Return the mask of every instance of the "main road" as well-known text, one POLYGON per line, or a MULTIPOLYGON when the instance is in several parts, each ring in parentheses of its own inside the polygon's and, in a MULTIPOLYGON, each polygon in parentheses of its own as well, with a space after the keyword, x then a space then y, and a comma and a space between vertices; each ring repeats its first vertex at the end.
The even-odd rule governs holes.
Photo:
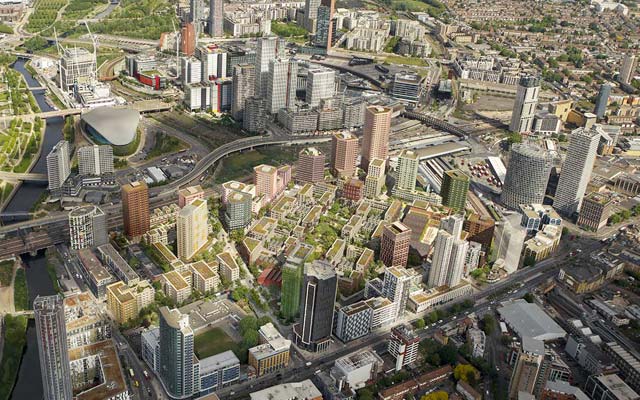
MULTIPOLYGON (((339 347, 332 352, 325 353, 320 362, 314 362, 312 366, 297 365, 281 371, 277 374, 273 373, 256 379, 242 382, 228 387, 216 392, 220 398, 233 400, 246 398, 251 393, 281 383, 296 381, 300 381, 311 378, 317 370, 328 368, 340 357, 385 343, 388 338, 388 326, 387 328, 339 347)), ((565 255, 559 255, 542 261, 534 266, 521 269, 512 274, 506 279, 481 290, 471 297, 477 303, 470 309, 463 312, 467 314, 474 313, 480 314, 494 307, 494 303, 511 298, 518 298, 557 274, 557 264, 565 259, 565 255), (508 290, 518 284, 520 285, 513 291, 508 290)), ((433 336, 436 330, 451 320, 447 320, 417 332, 421 339, 433 336)), ((598 242, 591 242, 585 252, 596 252, 604 246, 598 242)), ((419 315, 412 314, 412 319, 426 316, 427 312, 419 315)), ((451 302, 439 307, 449 307, 457 302, 451 302)), ((408 323, 411 319, 405 319, 396 323, 408 323)), ((466 297, 458 300, 460 302, 470 297, 466 297)))
MULTIPOLYGON (((154 187, 149 189, 151 202, 165 201, 169 198, 175 197, 178 189, 196 180, 212 166, 217 162, 230 154, 263 146, 291 144, 310 144, 326 142, 332 139, 330 135, 308 135, 304 136, 257 136, 239 139, 225 144, 217 148, 198 161, 195 167, 183 177, 165 185, 154 187)), ((16 232, 17 230, 26 229, 64 222, 68 217, 66 213, 18 223, 0 227, 0 235, 16 232)), ((103 207, 104 213, 111 214, 120 212, 121 206, 117 204, 103 207)))

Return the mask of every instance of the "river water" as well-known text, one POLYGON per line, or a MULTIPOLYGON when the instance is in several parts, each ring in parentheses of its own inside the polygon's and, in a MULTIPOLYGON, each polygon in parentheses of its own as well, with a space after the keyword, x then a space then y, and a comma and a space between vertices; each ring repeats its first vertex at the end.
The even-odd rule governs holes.
MULTIPOLYGON (((47 188, 46 183, 41 183, 25 182, 20 187, 12 199, 6 207, 4 211, 8 213, 23 212, 29 212, 33 206, 42 195, 47 188)), ((63 136, 62 132, 65 120, 61 117, 47 119, 46 128, 41 151, 40 156, 31 171, 35 173, 47 173, 46 157, 56 143, 62 140, 63 136)), ((23 75, 29 87, 41 87, 40 83, 32 77, 30 73, 25 69, 26 60, 22 59, 18 59, 12 67, 23 75)), ((46 101, 44 90, 33 90, 32 92, 41 110, 44 112, 54 110, 46 101)), ((2 219, 5 224, 26 219, 28 217, 3 217, 2 219)))
MULTIPOLYGON (((12 396, 12 400, 35 399, 43 399, 43 393, 35 325, 34 321, 30 320, 26 335, 27 343, 12 396)), ((35 256, 25 255, 21 256, 26 267, 26 275, 29 292, 30 308, 34 299, 39 295, 52 295, 56 293, 46 269, 46 259, 42 250, 35 256)), ((46 190, 46 184, 23 183, 5 209, 8 212, 28 212, 46 190)), ((57 142, 62 139, 63 118, 55 118, 47 120, 42 150, 39 158, 31 171, 37 173, 46 173, 46 156, 57 142)), ((37 87, 41 85, 24 69, 26 60, 20 59, 14 64, 14 69, 22 74, 30 87, 37 87)), ((45 92, 41 90, 32 91, 38 104, 42 111, 50 111, 54 109, 45 101, 45 92)), ((12 222, 6 218, 2 221, 6 223, 12 222)))

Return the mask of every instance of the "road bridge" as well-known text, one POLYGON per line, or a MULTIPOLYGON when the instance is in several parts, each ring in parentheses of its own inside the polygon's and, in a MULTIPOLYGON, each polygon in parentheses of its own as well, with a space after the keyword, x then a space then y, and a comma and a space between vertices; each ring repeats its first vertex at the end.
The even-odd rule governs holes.
MULTIPOLYGON (((197 179, 218 161, 231 154, 264 146, 294 144, 315 144, 331 141, 331 135, 308 135, 304 136, 268 136, 244 138, 228 143, 217 148, 199 161, 193 169, 183 177, 166 185, 150 188, 150 202, 160 206, 177 200, 176 195, 178 189, 191 183, 197 179)), ((4 245, 0 249, 0 259, 29 252, 33 252, 68 241, 68 216, 65 212, 56 215, 17 223, 6 226, 0 227, 0 239, 4 245)), ((108 229, 114 229, 122 224, 121 204, 100 207, 108 215, 108 229)))
POLYGON ((426 124, 437 128, 453 134, 459 137, 465 141, 468 137, 468 133, 463 129, 457 126, 443 120, 421 113, 413 111, 404 111, 402 114, 403 117, 411 119, 415 119, 420 121, 426 124))
MULTIPOLYGON (((0 117, 0 121, 6 120, 8 121, 17 118, 21 118, 26 119, 38 117, 44 119, 59 117, 64 117, 74 115, 78 115, 91 110, 91 108, 69 108, 67 109, 36 113, 11 116, 4 116, 0 117)), ((159 100, 140 100, 125 106, 117 106, 114 108, 131 108, 143 114, 146 113, 168 111, 173 107, 174 103, 170 102, 169 103, 159 100)))
POLYGON ((40 182, 48 182, 47 174, 33 173, 18 173, 12 172, 0 171, 0 180, 3 180, 13 182, 21 181, 40 182))

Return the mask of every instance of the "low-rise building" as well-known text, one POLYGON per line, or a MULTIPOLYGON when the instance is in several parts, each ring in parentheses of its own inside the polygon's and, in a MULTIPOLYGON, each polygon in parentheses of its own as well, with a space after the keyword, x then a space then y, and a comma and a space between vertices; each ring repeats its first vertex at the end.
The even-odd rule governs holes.
POLYGON ((216 291, 220 285, 220 281, 217 270, 218 270, 217 266, 212 267, 211 265, 201 260, 189 265, 193 275, 193 288, 201 293, 207 293, 211 291, 216 291))
POLYGON ((258 377, 287 367, 290 359, 290 349, 291 341, 284 338, 271 323, 262 326, 259 331, 260 339, 260 344, 249 349, 249 363, 255 370, 258 377))
POLYGON ((597 231, 605 226, 612 212, 612 195, 605 193, 597 193, 593 192, 584 197, 577 222, 579 226, 590 230, 597 231))
POLYGON ((336 337, 344 342, 348 342, 357 339, 366 335, 370 332, 371 326, 371 320, 373 311, 365 301, 361 301, 350 305, 342 307, 337 311, 336 317, 335 330, 334 332, 336 337))
POLYGON ((130 320, 137 317, 140 311, 153 303, 155 295, 155 289, 146 281, 141 281, 132 285, 128 285, 121 281, 118 281, 106 287, 107 295, 107 308, 117 322, 121 324, 125 323, 130 320))
POLYGON ((272 400, 276 399, 281 400, 323 400, 323 397, 321 393, 311 380, 308 379, 300 382, 294 382, 275 385, 265 389, 251 393, 249 398, 252 400, 272 400))
POLYGON ((217 255, 216 257, 219 263, 219 273, 229 282, 233 282, 239 279, 240 269, 236 261, 232 255, 228 252, 224 252, 217 255))
MULTIPOLYGON (((191 283, 187 281, 187 277, 186 275, 175 270, 173 270, 166 273, 162 274, 162 279, 165 295, 173 300, 176 304, 180 304, 189 298, 192 292, 192 287, 191 283)), ((191 274, 189 271, 185 271, 188 276, 188 279, 191 280, 191 274)))

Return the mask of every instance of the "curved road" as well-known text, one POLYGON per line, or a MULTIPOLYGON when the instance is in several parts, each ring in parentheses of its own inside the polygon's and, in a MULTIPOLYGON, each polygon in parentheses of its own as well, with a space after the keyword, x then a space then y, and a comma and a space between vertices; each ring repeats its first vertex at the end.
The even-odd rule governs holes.
MULTIPOLYGON (((194 169, 181 178, 166 185, 155 187, 149 189, 150 198, 165 198, 175 196, 178 189, 182 186, 186 185, 199 178, 204 172, 218 161, 227 156, 233 153, 262 146, 285 144, 307 144, 327 142, 332 139, 330 135, 310 135, 297 137, 285 136, 261 137, 252 137, 240 139, 226 144, 219 147, 201 159, 194 169)), ((10 233, 18 230, 42 226, 67 220, 68 216, 67 213, 14 224, 8 226, 0 227, 0 235, 10 233)), ((120 209, 121 204, 102 207, 103 211, 108 214, 120 209)))

